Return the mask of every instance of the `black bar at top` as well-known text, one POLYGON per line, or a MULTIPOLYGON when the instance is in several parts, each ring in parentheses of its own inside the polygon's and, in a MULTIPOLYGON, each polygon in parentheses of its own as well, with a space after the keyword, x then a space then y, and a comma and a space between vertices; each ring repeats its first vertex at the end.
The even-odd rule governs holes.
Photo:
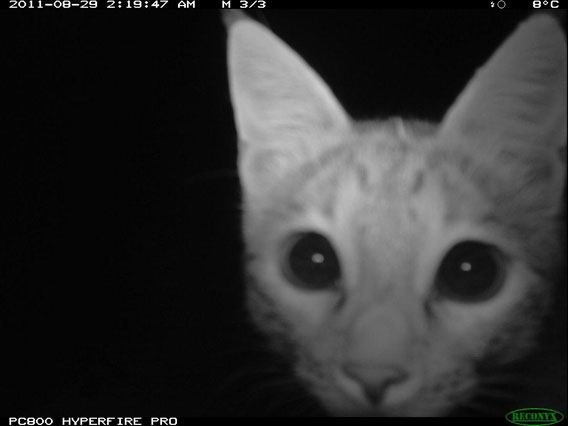
POLYGON ((179 10, 179 12, 206 9, 237 9, 255 11, 282 9, 422 9, 426 10, 445 9, 467 9, 486 10, 491 13, 505 13, 510 9, 537 10, 547 10, 565 9, 568 4, 568 0, 399 0, 395 1, 373 0, 329 0, 325 1, 319 0, 166 0, 122 0, 0 0, 1 8, 9 10, 58 10, 62 11, 81 10, 104 10, 125 11, 147 10, 152 11, 179 10))
MULTIPOLYGON (((333 0, 329 1, 315 0, 266 0, 262 1, 246 0, 195 0, 196 8, 207 8, 220 9, 229 7, 235 9, 260 9, 264 8, 271 9, 423 9, 427 10, 436 9, 484 9, 498 11, 505 11, 512 8, 519 9, 533 9, 533 0, 429 0, 399 0, 395 1, 369 0, 333 0)), ((553 5, 563 8, 568 4, 568 0, 559 0, 553 5)), ((177 1, 172 0, 170 6, 175 8, 182 0, 177 1)), ((541 4, 541 8, 550 9, 550 4, 546 7, 541 4)))

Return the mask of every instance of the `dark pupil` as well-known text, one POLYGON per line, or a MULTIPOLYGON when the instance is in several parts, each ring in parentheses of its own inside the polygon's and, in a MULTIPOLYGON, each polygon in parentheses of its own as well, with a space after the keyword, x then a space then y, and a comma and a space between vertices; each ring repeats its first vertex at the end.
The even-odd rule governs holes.
POLYGON ((443 296, 456 300, 467 302, 473 302, 487 300, 496 294, 503 284, 504 278, 502 258, 498 250, 492 246, 477 242, 463 242, 454 246, 446 255, 439 268, 437 276, 437 286, 443 296))
POLYGON ((297 286, 309 289, 322 289, 334 286, 340 277, 340 271, 339 262, 336 254, 329 241, 322 235, 315 233, 303 233, 293 238, 288 246, 289 248, 285 255, 283 271, 286 277, 291 283, 297 286))

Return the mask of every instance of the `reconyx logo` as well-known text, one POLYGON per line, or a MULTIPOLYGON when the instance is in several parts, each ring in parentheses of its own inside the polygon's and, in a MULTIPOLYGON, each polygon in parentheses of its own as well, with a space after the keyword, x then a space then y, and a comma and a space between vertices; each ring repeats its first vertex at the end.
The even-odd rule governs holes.
POLYGON ((560 422, 564 419, 564 415, 560 412, 555 410, 543 408, 525 408, 507 412, 506 419, 512 424, 524 426, 544 426, 556 424, 560 422))

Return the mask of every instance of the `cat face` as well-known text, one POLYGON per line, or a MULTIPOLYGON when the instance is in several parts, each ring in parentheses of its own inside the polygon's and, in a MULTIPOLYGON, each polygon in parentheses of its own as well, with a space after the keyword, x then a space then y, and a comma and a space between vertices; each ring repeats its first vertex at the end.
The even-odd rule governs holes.
POLYGON ((479 383, 476 366, 481 359, 503 364, 523 355, 530 348, 550 295, 546 273, 558 254, 558 212, 566 169, 557 154, 566 142, 566 90, 566 57, 564 36, 552 18, 537 15, 520 26, 473 79, 439 125, 395 119, 362 123, 351 120, 313 70, 292 50, 261 25, 236 14, 229 21, 229 60, 231 91, 239 137, 239 170, 244 191, 244 233, 248 258, 250 313, 278 350, 289 356, 299 377, 330 412, 341 415, 441 415, 468 399, 479 383))
POLYGON ((274 339, 292 343, 293 348, 284 348, 295 359, 297 372, 332 411, 345 414, 381 412, 390 414, 423 415, 438 414, 467 398, 475 386, 474 362, 492 353, 499 353, 501 362, 521 355, 530 343, 538 317, 546 303, 546 283, 527 266, 523 234, 507 227, 508 222, 494 200, 484 194, 461 167, 461 158, 444 158, 444 165, 432 168, 442 153, 434 151, 428 139, 406 146, 399 136, 378 129, 360 137, 358 142, 336 148, 316 164, 306 163, 292 180, 274 193, 274 202, 261 211, 248 210, 245 221, 251 276, 251 310, 258 323, 274 339), (401 148, 388 147, 392 141, 401 148))

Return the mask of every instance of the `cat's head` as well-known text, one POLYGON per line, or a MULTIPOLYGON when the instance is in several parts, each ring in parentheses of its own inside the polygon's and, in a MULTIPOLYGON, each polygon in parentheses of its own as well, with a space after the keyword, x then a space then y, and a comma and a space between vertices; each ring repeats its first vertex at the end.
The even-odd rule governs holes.
POLYGON ((476 74, 439 125, 393 119, 380 122, 357 122, 351 119, 319 76, 292 50, 265 27, 245 17, 233 15, 228 24, 230 87, 239 139, 239 167, 244 199, 244 231, 248 262, 250 311, 258 326, 268 334, 276 347, 289 356, 299 377, 331 412, 339 414, 439 415, 468 398, 478 381, 474 366, 481 360, 504 363, 522 355, 532 345, 541 315, 550 296, 547 272, 558 255, 558 216, 565 181, 566 105, 566 47, 563 32, 551 17, 539 14, 522 23, 476 74))

